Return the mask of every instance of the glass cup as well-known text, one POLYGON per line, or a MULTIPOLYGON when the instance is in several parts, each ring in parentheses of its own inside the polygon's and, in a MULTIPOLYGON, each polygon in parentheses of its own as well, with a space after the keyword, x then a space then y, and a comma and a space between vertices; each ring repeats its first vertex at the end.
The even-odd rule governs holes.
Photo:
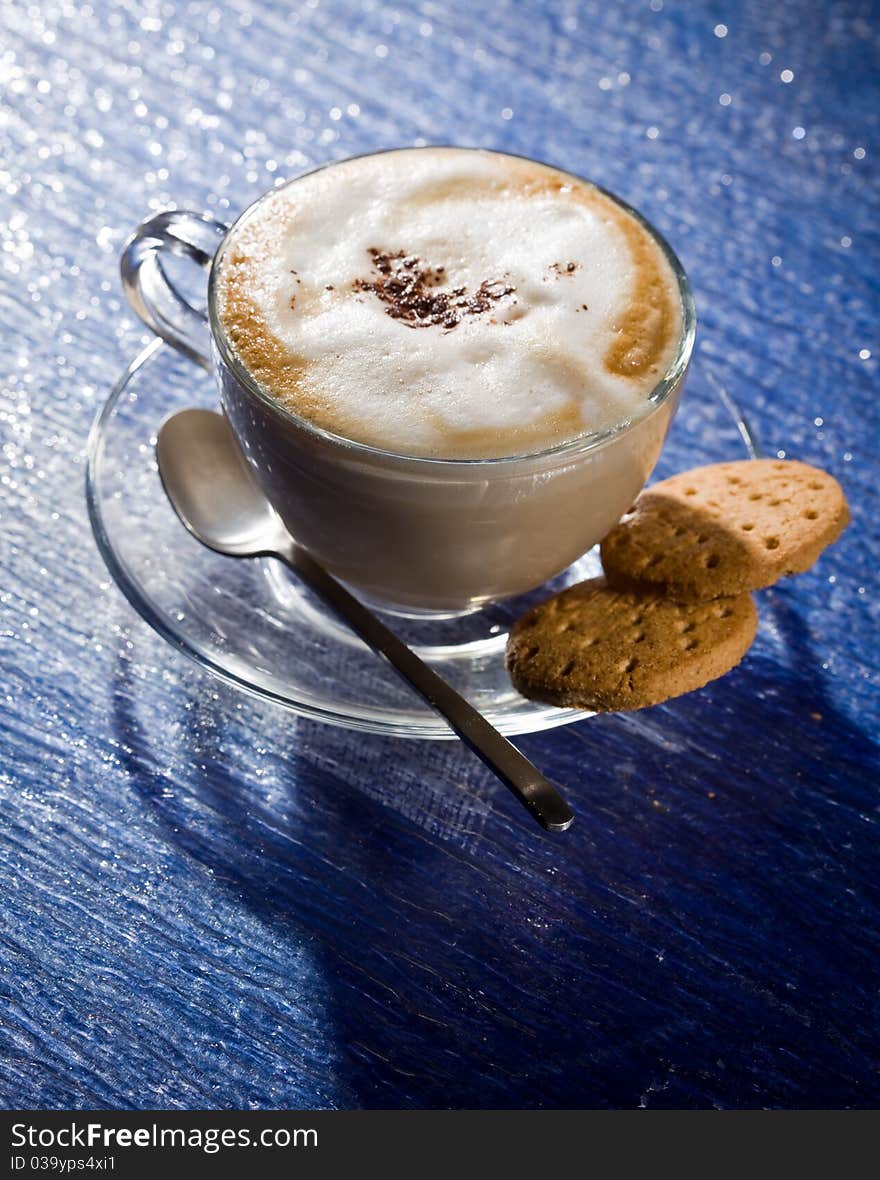
POLYGON ((122 283, 133 309, 150 329, 195 362, 216 373, 223 408, 255 476, 289 531, 332 573, 381 608, 402 614, 450 617, 533 590, 566 568, 599 541, 631 505, 655 466, 680 397, 694 342, 696 309, 683 266, 659 233, 639 214, 610 193, 604 193, 655 237, 677 279, 682 309, 680 338, 672 364, 633 419, 533 453, 485 459, 440 459, 402 454, 347 439, 317 426, 281 405, 246 369, 233 352, 217 311, 217 279, 228 243, 265 197, 252 204, 231 227, 185 210, 164 212, 145 221, 128 241, 121 258, 122 283), (208 314, 193 308, 168 278, 161 262, 166 254, 184 255, 208 271, 208 314))

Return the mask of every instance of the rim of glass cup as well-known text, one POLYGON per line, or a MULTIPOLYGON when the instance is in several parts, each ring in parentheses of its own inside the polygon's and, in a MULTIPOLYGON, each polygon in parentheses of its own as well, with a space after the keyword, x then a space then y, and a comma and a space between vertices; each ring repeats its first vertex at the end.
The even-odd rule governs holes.
POLYGON ((208 286, 208 309, 210 330, 223 362, 243 388, 272 410, 304 431, 357 453, 393 459, 414 464, 467 466, 501 465, 528 460, 571 456, 600 447, 643 421, 662 405, 681 379, 691 358, 696 330, 696 307, 688 277, 679 259, 663 235, 637 210, 611 191, 572 172, 520 154, 485 148, 447 144, 433 144, 416 147, 395 147, 330 161, 270 189, 245 209, 228 228, 211 262, 208 286), (676 354, 666 372, 649 393, 642 412, 601 430, 584 433, 550 447, 508 455, 479 458, 461 458, 415 455, 378 447, 351 439, 320 427, 286 407, 254 378, 237 357, 230 345, 217 308, 217 278, 225 251, 235 233, 262 204, 281 190, 317 173, 350 161, 403 151, 419 152, 440 149, 477 152, 511 157, 540 165, 595 189, 636 220, 657 243, 670 265, 676 280, 682 308, 682 324, 676 354))

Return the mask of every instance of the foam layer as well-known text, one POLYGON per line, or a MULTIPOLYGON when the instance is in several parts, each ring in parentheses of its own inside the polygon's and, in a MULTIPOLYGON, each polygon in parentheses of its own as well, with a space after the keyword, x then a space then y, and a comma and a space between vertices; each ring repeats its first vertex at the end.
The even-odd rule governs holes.
POLYGON ((415 455, 481 457, 526 453, 633 417, 673 361, 680 333, 681 309, 676 280, 661 250, 641 225, 591 186, 542 165, 484 151, 433 148, 393 151, 337 164, 277 189, 239 224, 225 250, 219 274, 218 308, 232 347, 251 374, 288 409, 332 432, 382 448, 415 455))

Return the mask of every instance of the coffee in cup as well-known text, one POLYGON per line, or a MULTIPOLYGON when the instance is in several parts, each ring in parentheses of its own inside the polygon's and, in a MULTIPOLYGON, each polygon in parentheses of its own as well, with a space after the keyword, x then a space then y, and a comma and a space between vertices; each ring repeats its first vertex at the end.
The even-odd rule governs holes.
POLYGON ((231 346, 250 376, 287 410, 338 436, 394 452, 444 459, 473 459, 524 454, 607 429, 638 415, 675 356, 683 313, 676 275, 658 242, 636 218, 596 188, 557 170, 516 157, 474 150, 434 148, 377 154, 337 164, 274 191, 230 234, 217 287, 219 317, 231 346))
POLYGON ((291 533, 330 571, 378 605, 406 613, 453 614, 532 590, 567 567, 607 533, 633 501, 651 473, 678 402, 693 343, 695 316, 687 278, 669 246, 632 208, 583 179, 536 162, 477 149, 425 148, 384 152, 330 165, 271 190, 228 228, 198 215, 173 210, 143 223, 122 254, 123 278, 131 304, 156 333, 217 374, 223 406, 256 478, 291 533), (159 259, 167 250, 188 255, 210 270, 207 321, 185 303, 168 281, 159 259))

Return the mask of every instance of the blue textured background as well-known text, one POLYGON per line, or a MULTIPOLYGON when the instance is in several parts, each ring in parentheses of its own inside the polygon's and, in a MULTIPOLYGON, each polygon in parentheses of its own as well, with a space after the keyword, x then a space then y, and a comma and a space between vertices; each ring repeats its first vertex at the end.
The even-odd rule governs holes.
POLYGON ((2 658, 0 1101, 9 1106, 273 1107, 418 1106, 869 1106, 878 1104, 877 586, 878 171, 880 11, 875 3, 399 3, 71 3, 4 4, 0 53, 0 305, 2 312, 0 643, 2 658), (754 417, 766 448, 821 464, 841 479, 853 503, 854 526, 812 573, 762 596, 759 640, 739 670, 703 692, 636 715, 601 717, 521 742, 569 790, 579 821, 566 837, 542 837, 483 769, 459 748, 370 738, 318 726, 235 694, 186 663, 135 617, 100 565, 88 528, 82 494, 84 446, 92 414, 145 335, 120 301, 116 258, 126 232, 148 212, 177 203, 223 214, 241 209, 280 176, 368 149, 434 140, 486 145, 534 155, 591 176, 641 208, 673 241, 695 284, 702 325, 691 396, 705 394, 707 365, 754 417))

